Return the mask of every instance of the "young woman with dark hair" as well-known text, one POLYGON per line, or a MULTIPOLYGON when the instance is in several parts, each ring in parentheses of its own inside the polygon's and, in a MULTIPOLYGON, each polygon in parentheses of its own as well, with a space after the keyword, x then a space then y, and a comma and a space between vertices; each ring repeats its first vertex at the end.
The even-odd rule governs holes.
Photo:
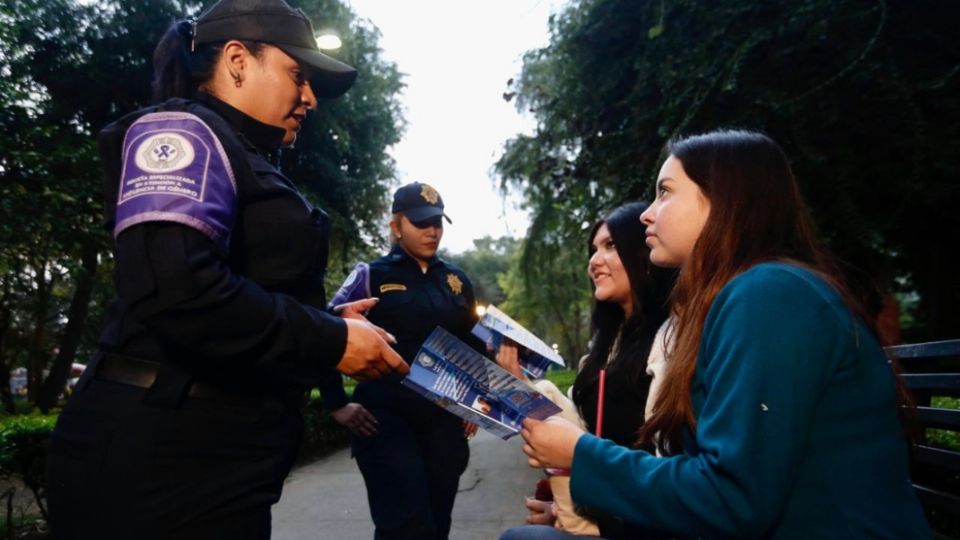
POLYGON ((636 440, 639 427, 644 423, 644 408, 652 378, 646 371, 648 358, 654 345, 654 338, 668 316, 668 300, 675 272, 651 266, 649 259, 649 250, 644 243, 643 227, 638 218, 648 205, 636 202, 616 208, 593 227, 588 243, 589 258, 588 271, 595 287, 595 301, 592 315, 593 345, 581 365, 573 386, 572 397, 590 433, 597 433, 596 418, 599 371, 606 369, 605 413, 602 434, 620 446, 631 446, 636 440), (624 276, 628 283, 621 283, 624 276))
POLYGON ((781 147, 763 134, 741 131, 718 131, 671 142, 657 182, 657 199, 643 215, 653 264, 681 269, 673 297, 677 339, 652 416, 643 427, 640 439, 673 453, 669 458, 617 447, 558 419, 526 422, 523 434, 531 466, 572 468, 571 488, 574 501, 608 511, 640 526, 681 537, 822 538, 930 538, 930 533, 909 480, 907 441, 898 418, 898 378, 863 313, 825 253, 818 246, 810 217, 781 147))
MULTIPOLYGON (((644 242, 644 226, 639 219, 648 204, 637 202, 617 207, 592 227, 587 244, 589 256, 588 273, 595 287, 592 320, 593 339, 591 349, 582 361, 572 389, 573 402, 587 430, 597 434, 597 414, 600 370, 606 370, 602 436, 616 445, 631 447, 637 440, 638 431, 642 425, 652 377, 648 370, 648 359, 662 357, 665 343, 657 337, 668 316, 668 301, 675 271, 654 267, 649 260, 649 249, 644 242)), ((528 501, 530 523, 550 526, 527 526, 510 529, 502 538, 512 540, 574 537, 574 535, 554 528, 556 508, 540 501, 528 501)), ((632 531, 616 517, 587 510, 585 514, 597 522, 600 534, 607 538, 633 538, 632 531)), ((515 374, 522 376, 513 356, 500 353, 497 360, 515 374)))

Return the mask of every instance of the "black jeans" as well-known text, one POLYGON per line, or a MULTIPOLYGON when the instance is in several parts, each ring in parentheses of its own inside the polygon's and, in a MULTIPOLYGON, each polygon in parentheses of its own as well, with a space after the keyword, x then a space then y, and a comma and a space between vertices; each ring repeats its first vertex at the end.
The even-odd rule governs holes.
POLYGON ((159 406, 143 402, 147 389, 94 379, 76 391, 61 414, 51 437, 47 489, 51 531, 56 539, 92 538, 103 539, 269 539, 271 527, 270 508, 280 497, 283 482, 290 469, 302 436, 302 420, 298 406, 266 399, 244 406, 188 397, 176 406, 159 406))

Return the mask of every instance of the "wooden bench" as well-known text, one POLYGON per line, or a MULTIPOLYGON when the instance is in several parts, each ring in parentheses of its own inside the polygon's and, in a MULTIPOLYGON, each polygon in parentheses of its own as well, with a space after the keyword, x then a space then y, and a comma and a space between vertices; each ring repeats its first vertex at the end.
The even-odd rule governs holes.
POLYGON ((905 380, 918 407, 916 419, 921 428, 911 462, 913 482, 937 539, 960 538, 960 409, 960 402, 945 398, 960 399, 960 339, 954 340, 888 347, 886 352, 900 360, 905 380))

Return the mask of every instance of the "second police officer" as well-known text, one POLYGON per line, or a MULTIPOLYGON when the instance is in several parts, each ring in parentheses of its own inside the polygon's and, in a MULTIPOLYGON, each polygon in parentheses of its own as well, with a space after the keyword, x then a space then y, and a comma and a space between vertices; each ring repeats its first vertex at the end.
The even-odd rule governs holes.
MULTIPOLYGON (((477 429, 390 378, 359 383, 349 404, 338 376, 323 390, 325 405, 335 419, 353 432, 352 451, 364 478, 377 539, 446 539, 450 532, 452 511, 461 473, 466 469, 470 452, 466 441, 477 429)), ((355 298, 374 297, 380 300, 366 315, 368 320, 396 336, 396 350, 408 364, 437 325, 483 352, 484 344, 470 334, 477 319, 473 287, 462 269, 436 256, 444 230, 444 203, 438 192, 427 184, 415 182, 399 188, 394 195, 390 224, 391 252, 368 264, 360 263, 330 304, 335 311, 339 303, 355 298)))

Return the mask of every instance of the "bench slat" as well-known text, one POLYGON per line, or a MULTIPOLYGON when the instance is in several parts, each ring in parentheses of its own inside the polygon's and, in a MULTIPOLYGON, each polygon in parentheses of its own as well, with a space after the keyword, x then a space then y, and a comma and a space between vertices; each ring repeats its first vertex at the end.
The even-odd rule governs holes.
MULTIPOLYGON (((954 433, 960 433, 960 410, 944 409, 930 406, 933 397, 960 397, 960 339, 886 347, 885 352, 892 358, 897 358, 903 370, 902 378, 918 406, 916 410, 916 421, 924 428, 946 429, 954 433)), ((960 452, 926 445, 917 445, 910 454, 914 481, 915 493, 925 509, 942 513, 946 521, 940 523, 941 531, 934 531, 934 538, 941 540, 953 536, 956 521, 960 516, 960 491, 955 483, 960 474, 960 452), (921 485, 929 482, 938 486, 921 485)))
POLYGON ((914 484, 917 495, 921 502, 925 506, 932 507, 956 515, 960 515, 960 497, 944 492, 921 486, 914 484))
POLYGON ((946 429, 960 431, 960 410, 928 407, 916 407, 916 418, 924 427, 946 429))
POLYGON ((914 451, 914 459, 919 462, 949 469, 955 471, 960 471, 960 452, 922 445, 917 445, 914 451))
POLYGON ((926 358, 950 356, 960 356, 960 339, 949 340, 925 343, 893 346, 884 348, 888 353, 900 359, 922 358, 926 358))
POLYGON ((912 374, 906 373, 901 376, 910 389, 915 390, 951 390, 955 392, 960 390, 960 374, 952 373, 920 374, 912 374))

